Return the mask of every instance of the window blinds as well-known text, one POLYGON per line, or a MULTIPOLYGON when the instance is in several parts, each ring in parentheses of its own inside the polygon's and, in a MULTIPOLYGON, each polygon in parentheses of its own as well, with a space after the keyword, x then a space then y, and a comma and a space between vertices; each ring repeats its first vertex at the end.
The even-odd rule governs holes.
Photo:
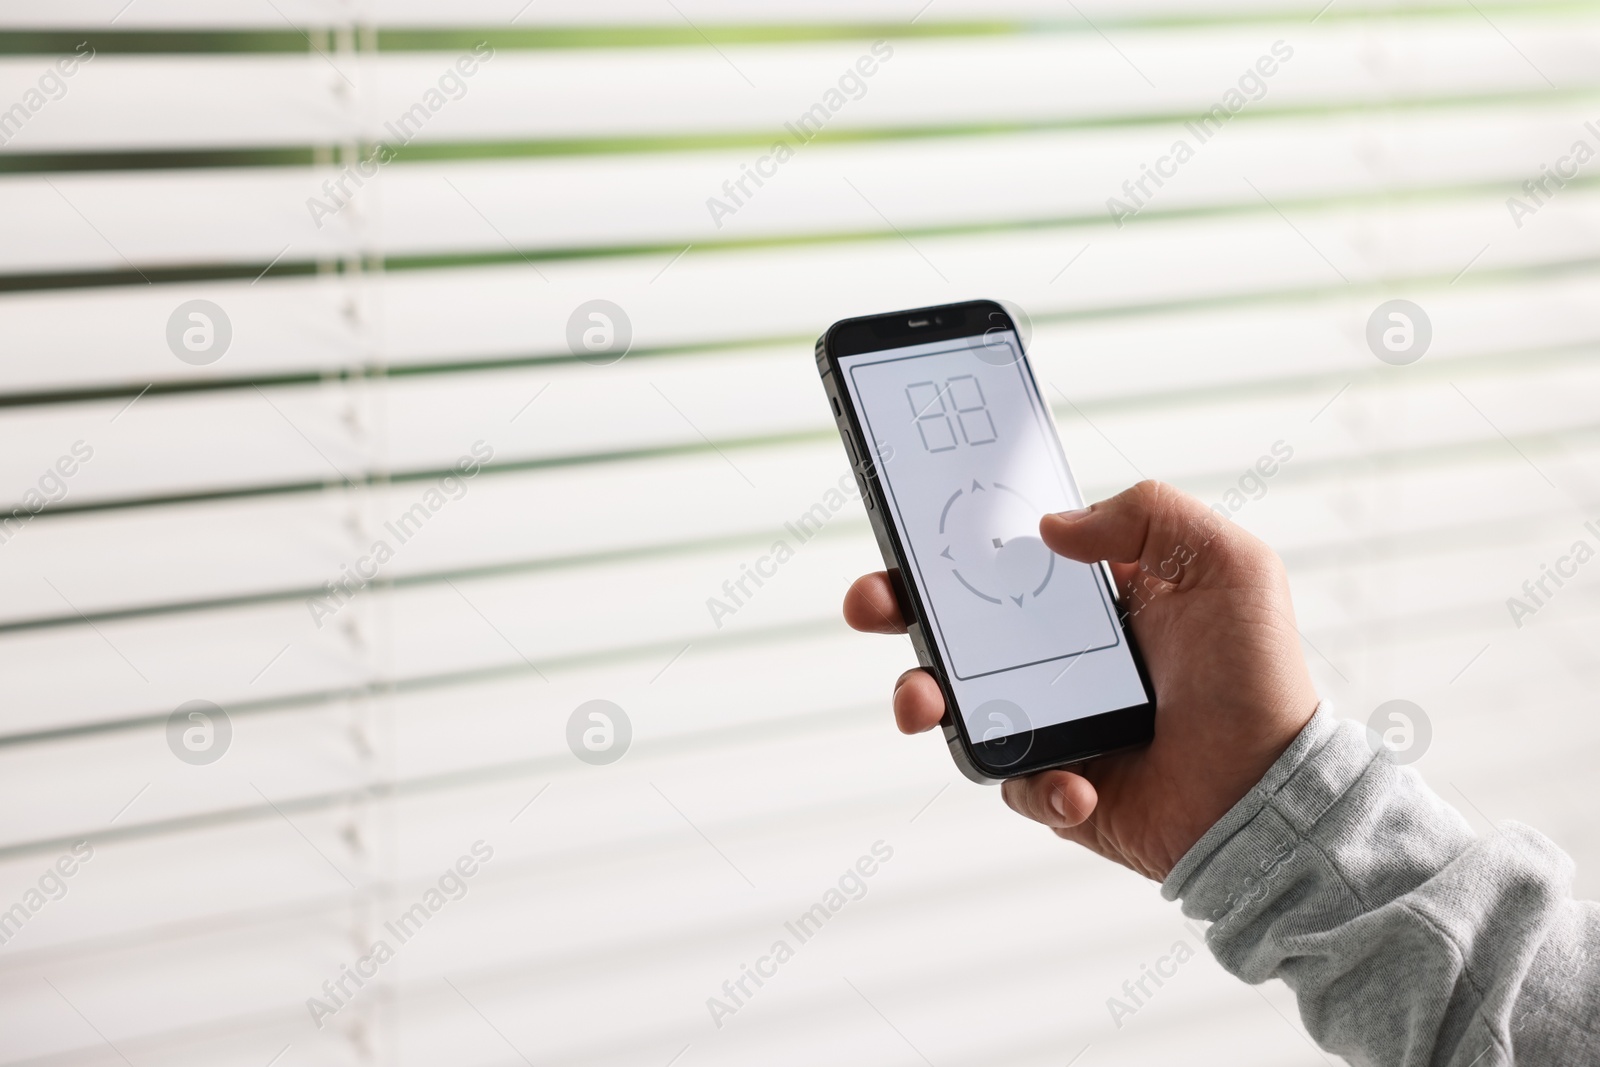
POLYGON ((1594 577, 1572 561, 1596 514, 1596 194, 1589 157, 1600 149, 1600 13, 1588 5, 1123 4, 502 2, 110 1, 57 7, 0 3, 0 589, 0 1002, 0 1062, 21 1064, 1002 1063, 1319 1063, 1284 989, 1237 986, 1150 884, 1055 844, 957 775, 937 741, 894 735, 886 695, 910 648, 845 633, 836 606, 849 577, 878 565, 864 518, 845 508, 729 618, 706 607, 846 470, 809 358, 812 339, 837 317, 977 296, 1009 297, 1029 311, 1035 362, 1086 493, 1158 476, 1221 504, 1285 555, 1316 681, 1340 713, 1363 720, 1393 698, 1420 706, 1432 737, 1416 766, 1483 831, 1506 816, 1536 824, 1592 869, 1592 717, 1594 577), (569 748, 569 719, 596 699, 621 709, 632 735, 622 759, 593 766, 569 748), (1393 366, 1368 342, 1369 320, 1395 298, 1421 308, 1430 334, 1421 360, 1393 366), (604 360, 569 344, 575 312, 599 299, 622 309, 628 354, 604 360), (847 902, 802 941, 789 926, 831 892, 847 902), (1176 974, 1136 999, 1124 989, 1156 965, 1176 974))

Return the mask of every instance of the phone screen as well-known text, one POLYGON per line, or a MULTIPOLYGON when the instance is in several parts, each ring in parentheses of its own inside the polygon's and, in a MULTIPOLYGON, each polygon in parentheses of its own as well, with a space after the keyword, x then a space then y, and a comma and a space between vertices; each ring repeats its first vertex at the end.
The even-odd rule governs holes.
POLYGON ((982 742, 1149 702, 1102 568, 1057 557, 1037 536, 1041 515, 1083 506, 1052 421, 1014 331, 1006 329, 968 338, 841 356, 838 365, 874 459, 890 513, 926 608, 929 639, 937 644, 971 739, 982 742))

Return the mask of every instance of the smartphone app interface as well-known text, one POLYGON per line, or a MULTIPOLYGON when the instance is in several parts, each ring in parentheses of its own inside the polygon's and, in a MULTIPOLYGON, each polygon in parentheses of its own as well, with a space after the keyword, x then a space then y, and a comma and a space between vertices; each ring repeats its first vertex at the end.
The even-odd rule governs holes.
POLYGON ((1144 703, 1147 697, 1118 622, 1110 592, 1098 568, 1054 555, 1037 536, 1042 514, 1082 506, 1048 414, 1014 334, 993 332, 985 336, 843 357, 841 367, 889 499, 891 517, 913 566, 944 661, 973 739, 982 740, 1144 703))

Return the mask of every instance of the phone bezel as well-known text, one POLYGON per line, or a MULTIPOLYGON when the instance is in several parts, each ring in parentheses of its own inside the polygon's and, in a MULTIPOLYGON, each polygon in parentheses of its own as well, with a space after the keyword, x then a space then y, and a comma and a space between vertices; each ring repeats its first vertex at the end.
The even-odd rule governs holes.
POLYGON ((959 741, 960 749, 982 780, 996 781, 1075 763, 1122 748, 1148 742, 1154 736, 1155 704, 1154 689, 1141 651, 1131 631, 1126 607, 1104 563, 1095 569, 1116 608, 1117 620, 1149 700, 1145 703, 1032 730, 1026 756, 1009 764, 995 760, 997 754, 1011 758, 1007 749, 1017 735, 1002 742, 972 741, 950 684, 948 670, 936 642, 929 638, 928 612, 921 589, 904 575, 914 573, 894 522, 887 518, 890 506, 850 392, 844 385, 840 357, 981 335, 996 328, 1014 332, 1029 381, 1038 395, 1037 379, 1016 324, 1003 305, 991 300, 978 300, 841 320, 833 324, 816 344, 820 376, 839 407, 836 420, 857 465, 863 492, 871 495, 870 515, 899 604, 911 611, 912 638, 920 660, 938 682, 946 703, 945 732, 948 740, 959 741))

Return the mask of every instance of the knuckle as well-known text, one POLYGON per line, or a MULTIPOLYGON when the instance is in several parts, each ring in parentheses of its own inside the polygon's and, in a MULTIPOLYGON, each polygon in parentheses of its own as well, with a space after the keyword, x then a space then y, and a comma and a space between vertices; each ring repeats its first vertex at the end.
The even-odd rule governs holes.
POLYGON ((1019 784, 1019 792, 1022 798, 1022 811, 1028 818, 1042 823, 1050 821, 1046 816, 1047 808, 1042 802, 1043 791, 1045 783, 1038 775, 1021 780, 1019 784))
POLYGON ((1011 779, 1006 782, 1002 789, 1003 794, 1009 807, 1017 814, 1031 820, 1038 821, 1031 800, 1031 791, 1028 780, 1022 779, 1011 779))
POLYGON ((1154 508, 1163 504, 1173 488, 1168 484, 1154 479, 1144 479, 1133 486, 1131 491, 1138 502, 1148 507, 1154 508))

